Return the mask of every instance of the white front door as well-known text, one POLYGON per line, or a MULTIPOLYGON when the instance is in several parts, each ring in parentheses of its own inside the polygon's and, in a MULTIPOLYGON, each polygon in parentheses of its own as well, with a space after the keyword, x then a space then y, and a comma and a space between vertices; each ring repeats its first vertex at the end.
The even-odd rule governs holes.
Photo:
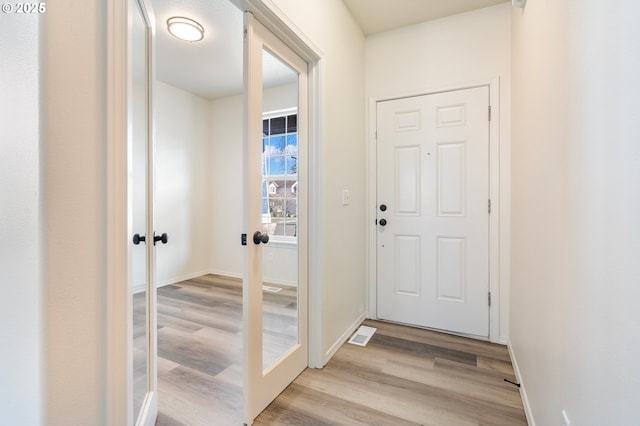
POLYGON ((377 113, 377 315, 381 319, 486 338, 489 334, 489 124, 489 87, 481 87, 378 102, 377 113))
MULTIPOLYGON (((245 13, 245 50, 244 73, 245 77, 244 156, 244 208, 245 264, 243 288, 244 423, 251 424, 257 415, 308 366, 307 310, 308 181, 307 92, 307 64, 281 41, 256 20, 251 13, 245 13), (294 282, 280 283, 265 280, 265 262, 285 259, 294 282), (283 110, 274 117, 274 111, 267 111, 275 97, 283 110), (281 249, 277 256, 272 256, 277 247, 281 249), (271 252, 266 260, 265 250, 271 252), (271 118, 265 119, 267 112, 271 118), (270 293, 274 289, 279 293, 270 293)), ((284 276, 275 274, 269 280, 277 281, 284 276)))

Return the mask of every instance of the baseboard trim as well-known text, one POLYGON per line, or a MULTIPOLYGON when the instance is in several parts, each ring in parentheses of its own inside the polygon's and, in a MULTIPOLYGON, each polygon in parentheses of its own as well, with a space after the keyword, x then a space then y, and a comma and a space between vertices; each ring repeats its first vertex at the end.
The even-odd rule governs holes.
POLYGON ((198 272, 183 275, 183 276, 171 278, 163 281, 156 282, 156 285, 158 288, 178 283, 184 281, 199 277, 205 275, 209 273, 208 271, 202 271, 198 272))
POLYGON ((512 362, 512 364, 517 381, 520 385, 520 393, 524 409, 527 420, 529 426, 535 426, 535 420, 534 420, 526 390, 526 388, 521 375, 516 356, 510 341, 507 344, 508 351, 512 362))
POLYGON ((225 271, 224 271, 213 269, 210 270, 205 273, 209 274, 238 279, 242 279, 243 277, 242 273, 236 273, 225 271))
POLYGON ((367 312, 363 312, 356 320, 336 341, 329 349, 325 354, 322 366, 326 365, 329 360, 333 357, 338 350, 351 336, 363 322, 367 317, 367 312))

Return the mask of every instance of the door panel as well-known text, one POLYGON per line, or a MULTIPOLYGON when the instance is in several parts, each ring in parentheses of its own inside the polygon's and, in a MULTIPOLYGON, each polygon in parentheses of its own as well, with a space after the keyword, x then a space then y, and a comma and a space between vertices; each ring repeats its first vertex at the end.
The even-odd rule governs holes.
POLYGON ((132 421, 139 425, 155 425, 158 409, 156 363, 157 358, 156 341, 156 301, 154 273, 155 269, 153 235, 153 130, 151 102, 153 81, 152 52, 153 31, 151 10, 145 2, 135 0, 130 3, 131 25, 131 71, 129 166, 129 226, 132 246, 130 264, 131 264, 129 281, 132 311, 131 342, 132 376, 129 380, 132 384, 132 421))
POLYGON ((249 14, 245 13, 245 76, 244 203, 243 216, 247 239, 243 285, 244 369, 244 423, 249 424, 308 365, 307 320, 307 172, 307 64, 249 14), (293 74, 293 84, 297 84, 296 154, 294 160, 291 152, 293 144, 285 140, 272 142, 265 138, 263 120, 265 93, 274 88, 265 86, 266 74, 274 71, 274 67, 287 70, 293 74), (264 288, 273 284, 263 279, 266 264, 265 253, 279 245, 294 247, 296 253, 291 266, 297 278, 296 285, 283 290, 292 293, 291 300, 285 304, 264 288), (285 229, 295 223, 295 233, 282 232, 290 239, 278 242, 274 232, 278 224, 285 229), (295 199, 296 206, 296 221, 286 217, 285 213, 295 199), (278 189, 295 187, 295 197, 284 196, 278 189), (265 173, 265 163, 279 171, 276 175, 265 173), (285 151, 281 157, 277 152, 280 142, 285 151), (265 160, 265 149, 271 150, 272 156, 265 160), (295 173, 286 164, 295 165, 295 173), (269 210, 263 210, 266 199, 269 210), (272 199, 265 195, 271 192, 272 199))
POLYGON ((378 206, 377 261, 377 294, 379 318, 404 323, 488 338, 489 314, 488 298, 489 224, 488 208, 489 190, 489 154, 488 87, 475 88, 380 102, 377 106, 377 198, 378 206))

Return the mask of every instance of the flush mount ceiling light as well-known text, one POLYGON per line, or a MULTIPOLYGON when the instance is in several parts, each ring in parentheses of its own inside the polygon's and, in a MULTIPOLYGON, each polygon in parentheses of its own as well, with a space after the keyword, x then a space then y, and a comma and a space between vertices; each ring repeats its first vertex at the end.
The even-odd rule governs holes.
POLYGON ((169 32, 174 36, 182 40, 192 42, 201 41, 204 37, 204 30, 203 26, 194 20, 184 17, 172 17, 167 20, 167 27, 169 32))

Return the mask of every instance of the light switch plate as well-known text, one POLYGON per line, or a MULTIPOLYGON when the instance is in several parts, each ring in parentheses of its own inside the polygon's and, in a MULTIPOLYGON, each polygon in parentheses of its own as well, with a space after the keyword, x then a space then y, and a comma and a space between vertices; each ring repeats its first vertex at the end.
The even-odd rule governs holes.
POLYGON ((345 206, 349 205, 350 203, 350 191, 346 189, 342 190, 342 205, 345 206))

